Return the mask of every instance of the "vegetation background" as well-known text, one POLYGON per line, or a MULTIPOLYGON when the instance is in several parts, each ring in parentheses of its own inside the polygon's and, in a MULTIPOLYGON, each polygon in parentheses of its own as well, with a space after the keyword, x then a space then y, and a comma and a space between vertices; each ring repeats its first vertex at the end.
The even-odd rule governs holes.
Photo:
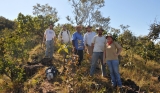
MULTIPOLYGON (((15 20, 9 20, 4 17, 0 16, 0 93, 12 93, 48 93, 63 92, 70 93, 68 92, 81 93, 89 93, 93 92, 100 93, 109 93, 116 92, 110 87, 110 78, 104 78, 100 76, 100 72, 99 69, 93 79, 88 76, 90 65, 88 61, 89 56, 86 54, 84 54, 85 59, 83 61, 81 68, 75 68, 76 72, 72 73, 66 72, 71 70, 71 64, 66 64, 67 71, 64 71, 63 66, 64 62, 62 53, 58 53, 57 50, 63 47, 58 41, 55 47, 55 51, 54 55, 55 59, 51 62, 57 67, 61 74, 58 75, 54 80, 49 82, 46 80, 45 73, 46 66, 39 69, 36 74, 32 75, 31 77, 27 77, 24 72, 24 67, 27 63, 32 61, 37 55, 39 62, 44 56, 44 52, 45 48, 42 43, 43 37, 43 33, 50 23, 54 24, 60 20, 58 16, 58 10, 47 4, 43 5, 37 4, 33 7, 33 16, 29 15, 25 15, 20 12, 15 20)), ((73 17, 67 16, 66 18, 71 23, 65 24, 72 34, 75 30, 75 25, 83 25, 83 35, 85 32, 85 26, 89 25, 93 26, 93 31, 95 31, 95 28, 100 26, 105 29, 104 35, 108 33, 112 33, 115 39, 118 43, 122 45, 123 51, 120 57, 120 73, 122 78, 123 84, 125 87, 123 93, 130 93, 129 90, 135 91, 135 85, 139 87, 137 91, 144 91, 147 93, 160 93, 160 84, 158 78, 160 75, 160 42, 154 42, 159 39, 160 29, 160 25, 159 21, 155 19, 155 20, 150 26, 150 32, 145 36, 136 36, 130 30, 128 25, 120 25, 121 29, 114 28, 109 26, 110 21, 110 17, 103 17, 99 9, 104 6, 104 0, 69 0, 69 1, 73 7, 73 17)), ((53 27, 57 36, 58 34, 64 24, 58 24, 53 27)), ((72 59, 71 54, 67 56, 72 59)), ((66 61, 70 62, 71 60, 66 61)))

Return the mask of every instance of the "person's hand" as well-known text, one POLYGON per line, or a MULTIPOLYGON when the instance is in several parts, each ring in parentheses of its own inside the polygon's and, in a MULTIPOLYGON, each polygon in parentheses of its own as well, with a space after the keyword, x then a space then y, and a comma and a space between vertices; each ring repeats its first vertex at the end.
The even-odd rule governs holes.
POLYGON ((120 54, 116 53, 115 52, 115 56, 118 56, 120 54))
POLYGON ((43 40, 43 44, 45 44, 45 40, 43 40))
POLYGON ((64 43, 63 39, 62 41, 61 39, 61 43, 64 43))
POLYGON ((72 52, 75 52, 75 47, 72 47, 72 52))

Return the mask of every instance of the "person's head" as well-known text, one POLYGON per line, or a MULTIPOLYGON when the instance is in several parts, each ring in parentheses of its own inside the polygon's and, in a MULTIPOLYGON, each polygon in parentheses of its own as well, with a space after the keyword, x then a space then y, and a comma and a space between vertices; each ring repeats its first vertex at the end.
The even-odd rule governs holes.
POLYGON ((87 32, 91 32, 92 27, 89 25, 86 27, 86 30, 87 32))
POLYGON ((63 31, 66 31, 67 29, 66 25, 63 25, 63 31))
POLYGON ((76 31, 79 32, 82 30, 82 27, 79 25, 76 26, 76 31))
POLYGON ((52 29, 53 29, 53 24, 49 24, 49 28, 52 29))
POLYGON ((101 27, 97 29, 98 35, 102 35, 102 34, 104 31, 105 30, 101 27))
POLYGON ((108 42, 112 42, 114 40, 112 35, 109 33, 106 35, 106 38, 108 42))

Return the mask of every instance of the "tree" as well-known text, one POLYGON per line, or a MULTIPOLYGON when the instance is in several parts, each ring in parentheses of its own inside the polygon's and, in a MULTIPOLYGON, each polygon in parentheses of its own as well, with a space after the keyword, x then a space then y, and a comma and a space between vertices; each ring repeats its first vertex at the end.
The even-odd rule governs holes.
POLYGON ((48 17, 50 18, 47 20, 54 24, 56 22, 59 20, 57 13, 58 13, 56 10, 56 8, 54 8, 48 5, 49 4, 41 5, 37 3, 37 5, 33 6, 33 15, 35 15, 41 17, 42 19, 48 17))
POLYGON ((85 25, 83 26, 88 25, 101 26, 105 29, 108 29, 109 25, 108 27, 110 19, 108 16, 107 18, 103 17, 100 11, 99 10, 100 8, 104 6, 104 0, 69 0, 69 3, 70 1, 72 8, 73 6, 73 17, 74 17, 73 19, 69 16, 66 17, 68 21, 69 21, 73 24, 80 25, 85 25))
POLYGON ((157 22, 155 18, 154 24, 153 22, 150 26, 150 30, 149 28, 150 31, 148 35, 149 38, 154 40, 159 39, 160 39, 159 36, 160 38, 159 33, 160 35, 160 23, 157 22))
POLYGON ((15 25, 14 21, 9 20, 4 17, 0 16, 0 31, 6 28, 11 29, 15 28, 14 27, 14 23, 15 25))
POLYGON ((58 13, 55 8, 52 7, 47 4, 43 5, 38 4, 34 6, 33 7, 33 15, 37 16, 34 18, 34 22, 36 22, 35 26, 36 24, 37 34, 38 34, 42 37, 43 37, 44 29, 45 31, 46 27, 47 29, 49 24, 53 24, 54 25, 59 19, 57 13, 58 15, 58 13))

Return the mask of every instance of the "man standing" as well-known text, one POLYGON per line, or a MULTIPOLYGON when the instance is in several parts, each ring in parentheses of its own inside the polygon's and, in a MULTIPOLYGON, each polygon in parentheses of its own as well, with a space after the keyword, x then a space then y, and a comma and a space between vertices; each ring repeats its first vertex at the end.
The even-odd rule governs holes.
POLYGON ((66 25, 64 25, 62 31, 61 30, 58 36, 58 40, 62 42, 61 43, 67 44, 71 42, 71 36, 69 31, 67 30, 66 25))
POLYGON ((82 31, 82 27, 78 25, 77 27, 76 25, 76 32, 73 33, 72 38, 72 43, 74 55, 75 54, 79 56, 78 63, 77 65, 80 66, 81 64, 82 59, 83 61, 83 55, 84 45, 83 36, 81 32, 82 31))
POLYGON ((92 55, 92 51, 93 53, 91 45, 92 38, 97 34, 95 32, 91 31, 92 27, 91 26, 87 26, 86 29, 87 31, 84 35, 84 43, 86 50, 87 48, 87 54, 88 52, 91 57, 92 55))
POLYGON ((44 33, 44 37, 43 42, 45 42, 46 46, 45 57, 50 58, 54 57, 53 56, 54 48, 53 44, 54 46, 55 38, 56 38, 55 33, 53 30, 53 26, 54 25, 50 24, 48 29, 46 29, 46 31, 44 33))
POLYGON ((92 47, 93 51, 92 58, 92 62, 90 70, 90 76, 93 76, 95 70, 98 60, 99 59, 100 59, 102 72, 102 76, 105 77, 106 75, 106 69, 104 64, 103 63, 103 55, 104 57, 103 52, 105 50, 105 46, 106 40, 104 36, 103 37, 102 32, 105 31, 101 28, 99 28, 98 31, 98 35, 94 36, 94 38, 92 40, 92 47))

